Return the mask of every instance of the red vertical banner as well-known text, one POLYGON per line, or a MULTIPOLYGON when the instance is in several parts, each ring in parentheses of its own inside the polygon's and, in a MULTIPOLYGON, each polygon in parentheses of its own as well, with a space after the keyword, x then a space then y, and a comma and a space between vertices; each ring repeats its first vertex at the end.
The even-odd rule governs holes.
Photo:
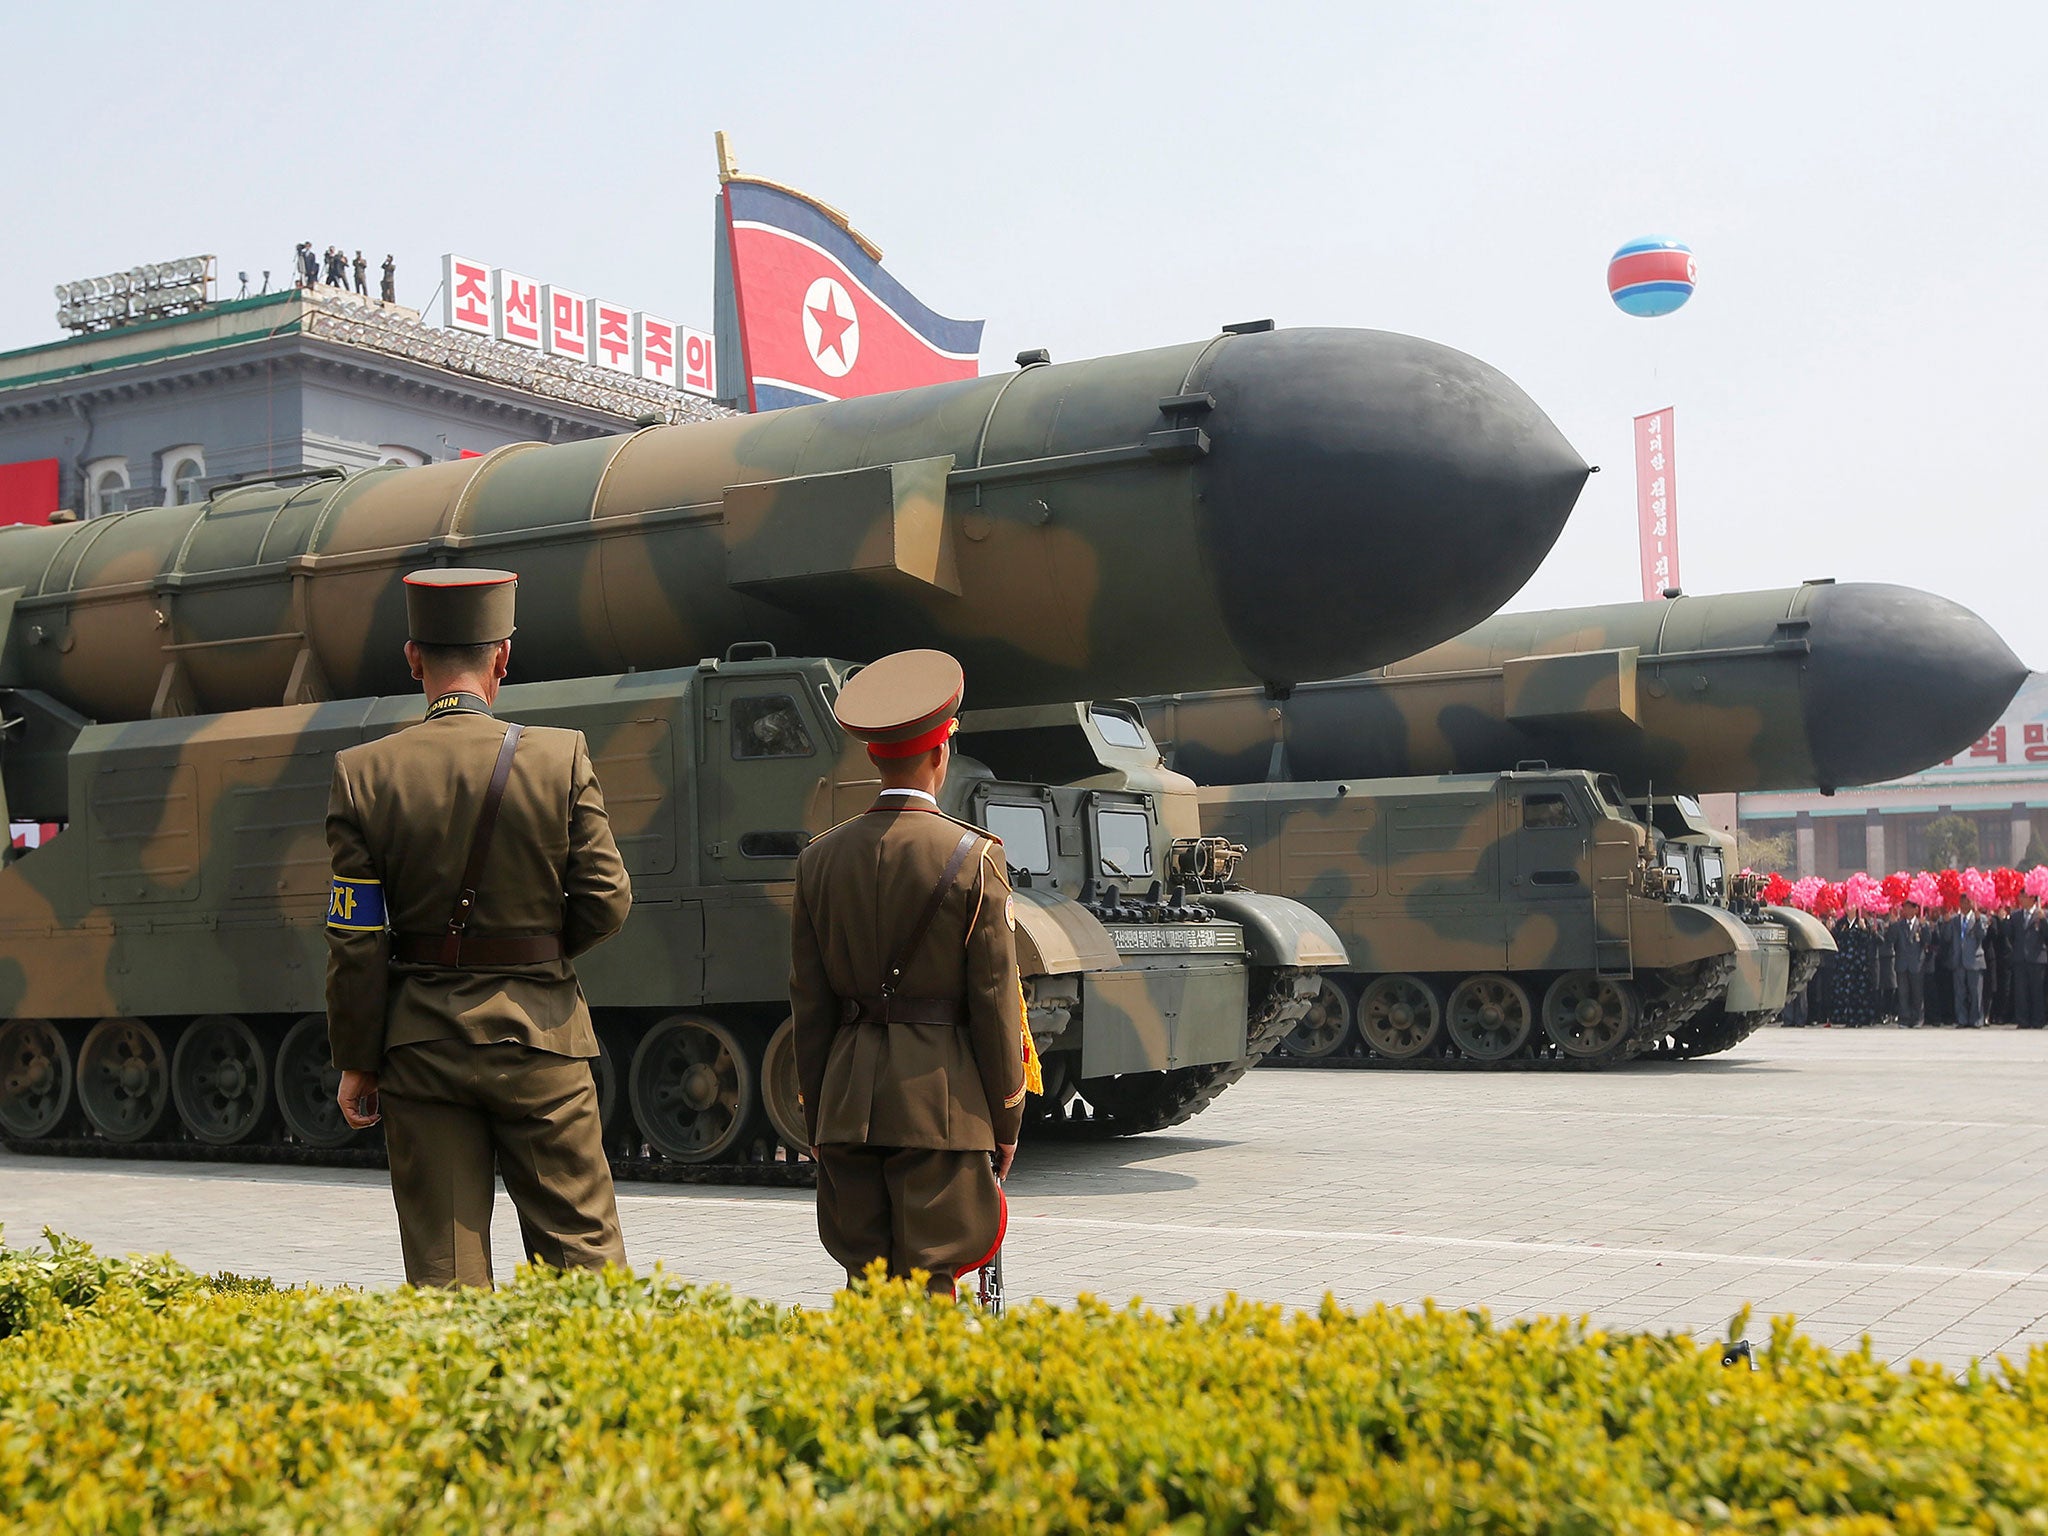
POLYGON ((1649 602, 1681 586, 1678 546, 1673 412, 1672 408, 1634 417, 1636 469, 1638 493, 1642 599, 1649 602))

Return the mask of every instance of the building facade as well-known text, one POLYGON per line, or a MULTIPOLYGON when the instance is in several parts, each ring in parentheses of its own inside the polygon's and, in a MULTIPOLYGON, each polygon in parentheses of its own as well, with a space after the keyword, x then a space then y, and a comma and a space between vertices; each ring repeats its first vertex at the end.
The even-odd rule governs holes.
POLYGON ((1824 796, 1816 792, 1749 793, 1738 797, 1741 829, 1753 837, 1790 835, 1794 875, 1839 880, 1860 869, 1874 875, 1931 867, 1938 862, 1930 831, 1941 818, 1960 818, 1974 834, 1976 853, 1962 861, 1984 869, 2048 860, 2048 673, 2033 673, 1989 732, 1957 757, 1906 778, 1824 796))
POLYGON ((413 310, 322 289, 297 289, 210 304, 189 314, 111 328, 0 355, 0 522, 44 521, 59 510, 83 517, 204 498, 219 483, 304 469, 426 463, 480 453, 517 441, 564 441, 618 433, 646 420, 687 421, 727 414, 721 407, 613 370, 539 354, 494 340, 426 325, 413 310))

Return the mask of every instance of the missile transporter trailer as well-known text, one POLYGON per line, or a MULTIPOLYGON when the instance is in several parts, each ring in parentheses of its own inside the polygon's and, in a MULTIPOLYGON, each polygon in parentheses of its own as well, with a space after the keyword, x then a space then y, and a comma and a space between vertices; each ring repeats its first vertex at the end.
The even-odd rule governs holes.
MULTIPOLYGON (((359 1143, 338 1115, 322 1010, 328 885, 324 819, 333 753, 416 721, 421 700, 391 697, 82 728, 68 756, 73 820, 59 836, 0 871, 0 1131, 16 1146, 189 1155, 207 1147, 298 1158, 359 1143)), ((669 1165, 790 1167, 804 1144, 786 992, 795 857, 812 836, 870 804, 879 785, 862 745, 839 732, 830 710, 845 664, 775 657, 764 644, 745 658, 674 670, 506 687, 498 700, 502 717, 586 734, 637 898, 625 930, 578 964, 605 1050, 595 1069, 610 1143, 624 1171, 669 1165)), ((1035 1113, 1099 1135, 1153 1130, 1194 1115, 1298 1022, 1341 950, 1326 925, 1296 903, 1228 887, 1230 852, 1166 824, 1193 787, 1164 772, 1133 708, 1053 706, 965 716, 945 809, 1002 836, 1015 869, 1014 910, 1028 1021, 1045 1062, 1047 1093, 1035 1113)))
POLYGON ((1537 767, 1508 773, 1211 788, 1200 791, 1203 831, 1245 847, 1244 879, 1302 901, 1327 918, 1349 954, 1347 966, 1326 976, 1315 1008, 1285 1043, 1288 1060, 1397 1066, 1612 1065, 1648 1053, 1677 1053, 1689 1024, 1710 1008, 1743 1017, 1783 1006, 1790 964, 1786 928, 1775 920, 1746 920, 1714 902, 1684 899, 1657 841, 1609 776, 1537 767))

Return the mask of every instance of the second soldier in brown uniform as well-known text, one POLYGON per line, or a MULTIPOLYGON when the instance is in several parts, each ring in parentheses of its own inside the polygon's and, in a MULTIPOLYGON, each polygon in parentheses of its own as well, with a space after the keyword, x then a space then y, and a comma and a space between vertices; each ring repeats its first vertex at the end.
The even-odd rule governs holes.
POLYGON ((938 810, 964 681, 958 662, 938 651, 911 651, 886 657, 853 676, 835 702, 835 715, 849 734, 867 742, 884 786, 871 810, 824 833, 799 856, 794 900, 791 993, 797 1062, 807 1130, 818 1165, 817 1213, 822 1244, 851 1277, 881 1258, 894 1276, 925 1269, 935 1292, 950 1294, 958 1271, 981 1261, 995 1247, 1002 1215, 997 1181, 1013 1159, 1025 1098, 1023 1004, 1013 938, 1009 888, 999 840, 938 810))
POLYGON ((419 571, 407 577, 408 659, 431 700, 421 724, 337 754, 326 826, 334 878, 329 913, 328 1030, 344 1116, 358 1128, 383 1120, 408 1282, 418 1285, 491 1285, 490 1223, 497 1175, 501 1173, 519 1216, 524 1254, 553 1266, 594 1268, 626 1262, 589 1060, 600 1052, 571 959, 619 931, 631 907, 630 887, 581 733, 504 724, 490 712, 509 658, 516 578, 504 571, 419 571))

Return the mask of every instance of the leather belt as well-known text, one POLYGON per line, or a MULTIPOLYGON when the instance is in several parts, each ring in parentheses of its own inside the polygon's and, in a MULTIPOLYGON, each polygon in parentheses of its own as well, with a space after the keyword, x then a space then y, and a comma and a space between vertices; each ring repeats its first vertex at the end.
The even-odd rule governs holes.
POLYGON ((393 933, 391 957, 397 963, 456 969, 548 963, 565 958, 561 934, 502 936, 468 936, 451 933, 431 934, 393 933))
POLYGON ((841 999, 841 1021, 843 1025, 866 1023, 922 1024, 959 1026, 966 1022, 966 1010, 961 1000, 948 998, 915 998, 895 996, 874 996, 841 999))

